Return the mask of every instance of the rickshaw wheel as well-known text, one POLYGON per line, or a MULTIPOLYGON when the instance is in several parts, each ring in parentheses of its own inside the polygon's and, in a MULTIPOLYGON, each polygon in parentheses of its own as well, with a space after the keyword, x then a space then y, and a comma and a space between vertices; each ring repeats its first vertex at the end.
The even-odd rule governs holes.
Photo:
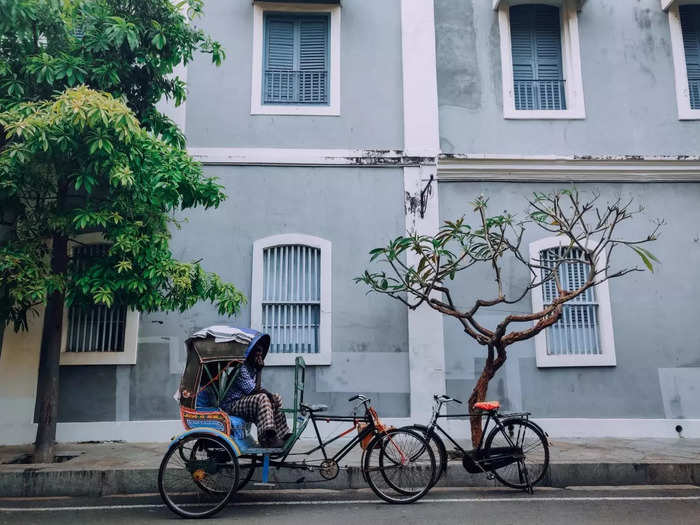
MULTIPOLYGON (((256 466, 256 457, 238 457, 239 475, 239 480, 236 488, 234 492, 241 490, 251 479, 255 471, 256 466)), ((212 493, 222 493, 215 487, 208 483, 206 479, 200 480, 195 479, 195 483, 204 491, 212 493)), ((197 442, 192 449, 192 453, 196 453, 208 447, 208 444, 197 442)), ((217 449, 208 448, 207 453, 208 456, 214 456, 222 453, 221 448, 217 447, 217 449)))
MULTIPOLYGON (((238 485, 234 491, 237 492, 247 485, 255 473, 255 471, 257 464, 255 456, 250 457, 238 457, 238 469, 239 473, 238 480, 238 485)), ((205 479, 201 481, 195 480, 195 482, 203 491, 214 493, 221 493, 213 486, 209 486, 205 479)), ((207 445, 196 443, 192 448, 193 452, 198 452, 200 448, 203 448, 207 445)), ((209 455, 215 455, 218 451, 210 449, 208 452, 209 455)))
POLYGON ((437 468, 434 453, 422 435, 414 431, 405 429, 392 429, 376 437, 366 451, 363 466, 364 477, 370 487, 377 496, 390 503, 412 503, 424 496, 432 488, 435 472, 437 468))
POLYGON ((158 478, 158 488, 164 502, 174 513, 187 518, 201 518, 211 516, 223 508, 228 502, 238 486, 240 473, 237 457, 225 439, 215 435, 204 433, 195 433, 184 438, 168 450, 161 463, 158 478))

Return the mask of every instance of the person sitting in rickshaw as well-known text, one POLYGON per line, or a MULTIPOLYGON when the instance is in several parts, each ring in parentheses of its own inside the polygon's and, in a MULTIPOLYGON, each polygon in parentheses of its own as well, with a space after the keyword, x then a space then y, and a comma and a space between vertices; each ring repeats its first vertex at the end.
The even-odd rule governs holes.
POLYGON ((230 414, 255 423, 257 428, 259 444, 264 448, 281 448, 291 435, 285 416, 282 410, 282 397, 276 393, 272 393, 261 387, 261 373, 264 366, 265 349, 256 345, 246 358, 233 384, 221 403, 220 407, 230 414))

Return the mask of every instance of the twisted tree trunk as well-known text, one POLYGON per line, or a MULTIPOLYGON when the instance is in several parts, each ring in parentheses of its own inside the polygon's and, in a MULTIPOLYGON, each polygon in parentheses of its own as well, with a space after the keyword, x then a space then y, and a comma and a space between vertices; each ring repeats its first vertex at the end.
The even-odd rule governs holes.
POLYGON ((483 370, 468 400, 469 413, 475 414, 470 416, 470 423, 472 443, 475 449, 481 440, 483 432, 481 415, 476 415, 474 406, 477 402, 481 402, 485 401, 489 383, 499 368, 505 363, 507 356, 504 346, 500 345, 496 347, 493 345, 489 345, 487 359, 483 370), (496 349, 496 355, 493 354, 496 349))
MULTIPOLYGON (((59 388, 59 372, 62 326, 65 295, 63 291, 53 291, 48 298, 44 315, 43 330, 41 342, 36 405, 37 421, 38 425, 33 459, 34 463, 52 463, 55 456, 55 443, 59 388)), ((53 240, 51 262, 51 270, 54 275, 65 275, 68 263, 67 240, 66 236, 54 236, 53 240)))

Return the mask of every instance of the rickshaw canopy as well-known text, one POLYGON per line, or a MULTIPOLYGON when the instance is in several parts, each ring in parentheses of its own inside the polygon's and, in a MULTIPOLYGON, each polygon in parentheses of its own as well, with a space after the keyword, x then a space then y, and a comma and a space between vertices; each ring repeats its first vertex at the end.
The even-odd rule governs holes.
POLYGON ((205 366, 210 363, 241 364, 255 348, 262 348, 263 356, 267 355, 270 344, 270 336, 252 329, 220 326, 202 329, 186 340, 187 359, 179 390, 181 406, 191 409, 196 408, 196 398, 201 385, 203 371, 205 366), (226 333, 228 328, 230 333, 237 333, 240 337, 228 338, 221 335, 226 333))

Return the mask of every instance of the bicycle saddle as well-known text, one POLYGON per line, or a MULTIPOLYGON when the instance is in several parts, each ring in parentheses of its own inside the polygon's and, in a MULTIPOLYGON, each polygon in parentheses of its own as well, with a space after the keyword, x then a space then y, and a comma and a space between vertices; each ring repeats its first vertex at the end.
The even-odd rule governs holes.
POLYGON ((317 404, 309 405, 302 403, 301 402, 300 406, 302 409, 307 411, 311 413, 316 412, 322 412, 327 410, 329 406, 322 404, 317 404))
POLYGON ((498 410, 500 407, 500 402, 496 401, 486 401, 482 402, 478 402, 474 404, 475 408, 487 411, 491 411, 498 410))

